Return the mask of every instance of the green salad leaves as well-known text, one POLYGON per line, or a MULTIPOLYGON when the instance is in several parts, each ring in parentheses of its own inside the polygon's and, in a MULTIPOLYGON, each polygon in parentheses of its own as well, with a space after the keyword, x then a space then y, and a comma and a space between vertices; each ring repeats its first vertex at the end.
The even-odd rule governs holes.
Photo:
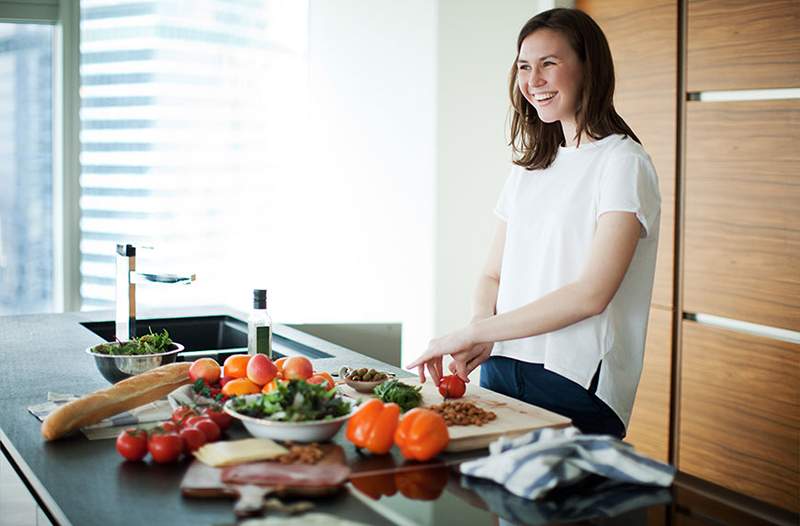
POLYGON ((267 394, 263 394, 248 401, 240 397, 232 400, 232 408, 237 412, 244 415, 276 421, 287 422, 300 422, 324 420, 328 420, 349 414, 351 407, 347 401, 338 395, 335 388, 328 390, 321 384, 310 384, 300 380, 292 380, 288 382, 279 382, 276 390, 267 394))
POLYGON ((150 329, 150 333, 126 342, 118 342, 96 345, 91 351, 101 354, 130 356, 135 355, 160 354, 169 351, 173 342, 165 328, 161 333, 154 333, 150 329))

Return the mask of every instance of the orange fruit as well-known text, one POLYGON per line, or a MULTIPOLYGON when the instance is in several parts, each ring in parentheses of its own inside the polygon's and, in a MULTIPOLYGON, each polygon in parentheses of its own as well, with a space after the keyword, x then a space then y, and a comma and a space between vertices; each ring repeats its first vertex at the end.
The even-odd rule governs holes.
POLYGON ((250 359, 249 355, 238 354, 240 355, 234 355, 227 358, 224 363, 224 376, 232 378, 242 378, 246 377, 247 369, 247 365, 250 359))
POLYGON ((287 359, 287 357, 282 357, 274 362, 279 372, 282 373, 284 364, 287 359))
POLYGON ((257 394, 262 390, 259 386, 246 378, 237 378, 226 383, 222 389, 222 393, 227 396, 237 396, 251 394, 257 394))
POLYGON ((329 389, 335 386, 335 382, 331 374, 325 371, 321 371, 323 372, 317 372, 314 374, 323 377, 328 383, 328 389, 329 389))
POLYGON ((267 394, 277 389, 279 380, 276 378, 264 385, 261 391, 262 393, 267 394))

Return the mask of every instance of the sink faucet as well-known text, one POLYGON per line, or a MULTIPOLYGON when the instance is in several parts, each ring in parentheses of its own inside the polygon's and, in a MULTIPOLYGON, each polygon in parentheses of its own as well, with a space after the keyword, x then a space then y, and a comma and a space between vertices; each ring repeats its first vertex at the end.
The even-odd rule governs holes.
POLYGON ((118 340, 123 342, 131 340, 136 334, 136 285, 149 282, 167 284, 189 284, 195 280, 195 274, 185 275, 146 273, 136 271, 136 246, 128 244, 117 244, 116 253, 116 336, 118 340))

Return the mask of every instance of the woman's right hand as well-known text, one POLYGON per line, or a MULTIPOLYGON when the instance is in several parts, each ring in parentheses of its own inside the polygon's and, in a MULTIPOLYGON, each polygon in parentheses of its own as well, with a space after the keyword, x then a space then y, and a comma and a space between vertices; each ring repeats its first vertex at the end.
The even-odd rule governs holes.
POLYGON ((456 375, 469 384, 469 374, 479 365, 487 360, 491 356, 491 352, 494 344, 490 342, 488 343, 480 343, 465 351, 452 355, 453 359, 448 366, 451 373, 456 375))

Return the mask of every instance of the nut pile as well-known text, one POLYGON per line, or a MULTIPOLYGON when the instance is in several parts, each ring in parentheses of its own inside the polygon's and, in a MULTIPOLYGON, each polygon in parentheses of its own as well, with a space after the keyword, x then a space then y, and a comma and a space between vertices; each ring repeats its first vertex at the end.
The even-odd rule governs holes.
POLYGON ((388 375, 386 373, 377 371, 374 369, 359 368, 361 369, 354 370, 347 378, 352 381, 365 381, 369 382, 385 380, 388 379, 388 375))
POLYGON ((297 445, 290 442, 285 444, 288 452, 274 459, 283 464, 292 464, 296 463, 307 464, 315 464, 325 455, 317 442, 305 445, 297 445))
POLYGON ((444 418, 445 422, 448 426, 463 425, 474 425, 481 426, 495 419, 497 415, 493 412, 484 410, 471 402, 461 401, 447 401, 427 408, 438 413, 444 418))

